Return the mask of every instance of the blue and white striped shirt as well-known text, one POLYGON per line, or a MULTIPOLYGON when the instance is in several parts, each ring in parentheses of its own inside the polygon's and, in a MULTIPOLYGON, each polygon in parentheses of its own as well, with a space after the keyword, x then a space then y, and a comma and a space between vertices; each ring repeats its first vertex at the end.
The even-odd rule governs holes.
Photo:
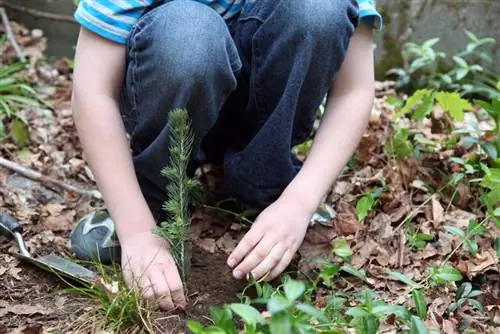
MULTIPOLYGON (((103 37, 121 44, 125 44, 129 34, 135 24, 147 9, 159 2, 173 0, 81 0, 74 16, 76 21, 89 30, 103 37)), ((228 20, 234 17, 242 11, 250 9, 254 2, 259 0, 195 0, 211 7, 225 19, 228 20)), ((381 29, 382 25, 382 18, 375 8, 374 0, 357 0, 359 7, 359 17, 361 21, 374 28, 381 29)))

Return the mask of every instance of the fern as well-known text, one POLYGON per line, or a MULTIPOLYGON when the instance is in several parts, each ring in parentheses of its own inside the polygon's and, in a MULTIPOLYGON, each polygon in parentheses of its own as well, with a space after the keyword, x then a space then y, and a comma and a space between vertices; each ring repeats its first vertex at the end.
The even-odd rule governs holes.
POLYGON ((176 109, 170 112, 169 117, 168 124, 170 132, 170 159, 169 164, 162 169, 161 174, 168 178, 167 191, 168 199, 164 202, 163 209, 168 213, 168 218, 152 231, 164 239, 170 244, 173 256, 177 265, 181 270, 183 280, 186 281, 190 267, 191 259, 189 232, 190 223, 189 210, 189 201, 191 191, 195 188, 196 184, 195 180, 190 179, 187 173, 187 168, 190 160, 192 147, 194 139, 188 112, 184 109, 176 109))

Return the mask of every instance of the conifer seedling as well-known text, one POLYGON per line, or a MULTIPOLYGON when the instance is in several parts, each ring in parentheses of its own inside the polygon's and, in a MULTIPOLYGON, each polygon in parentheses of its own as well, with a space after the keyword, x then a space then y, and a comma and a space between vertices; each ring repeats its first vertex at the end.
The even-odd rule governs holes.
POLYGON ((189 214, 189 205, 190 193, 196 185, 196 182, 188 177, 187 168, 190 160, 194 137, 191 127, 191 122, 189 116, 188 111, 184 109, 175 109, 169 113, 168 123, 170 134, 170 160, 168 165, 163 168, 161 172, 163 176, 167 177, 167 199, 162 207, 167 213, 167 217, 166 221, 162 222, 159 227, 154 228, 153 232, 167 241, 171 245, 172 254, 181 273, 184 282, 186 281, 190 267, 191 257, 191 248, 189 236, 190 219, 189 214))

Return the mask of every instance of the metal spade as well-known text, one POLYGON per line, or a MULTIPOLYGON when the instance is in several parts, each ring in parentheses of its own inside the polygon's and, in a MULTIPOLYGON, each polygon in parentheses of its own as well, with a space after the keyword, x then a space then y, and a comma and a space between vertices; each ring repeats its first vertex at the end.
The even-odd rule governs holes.
POLYGON ((92 271, 67 259, 54 254, 51 254, 34 258, 29 252, 22 236, 22 227, 12 216, 4 212, 0 212, 0 235, 6 237, 10 240, 15 239, 17 243, 20 253, 14 255, 18 258, 42 269, 60 276, 66 277, 78 282, 93 285, 97 279, 97 275, 92 271))

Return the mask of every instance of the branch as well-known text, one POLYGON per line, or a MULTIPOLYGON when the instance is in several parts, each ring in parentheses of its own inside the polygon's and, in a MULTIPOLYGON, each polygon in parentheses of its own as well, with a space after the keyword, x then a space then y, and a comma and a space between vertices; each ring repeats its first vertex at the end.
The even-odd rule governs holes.
POLYGON ((59 188, 82 195, 88 197, 92 197, 97 199, 101 199, 101 194, 95 190, 91 190, 81 189, 74 186, 41 174, 41 173, 20 165, 16 163, 0 157, 0 166, 11 170, 23 176, 42 183, 48 186, 59 188))
POLYGON ((4 26, 7 37, 13 48, 17 56, 21 61, 25 61, 27 59, 26 58, 23 52, 17 42, 14 35, 13 34, 11 26, 7 15, 4 8, 0 6, 0 15, 3 26, 4 26))
POLYGON ((52 20, 65 22, 72 23, 77 23, 72 16, 66 15, 57 14, 38 10, 26 7, 14 5, 4 0, 0 0, 0 6, 2 6, 13 11, 15 11, 28 14, 34 17, 52 20))

